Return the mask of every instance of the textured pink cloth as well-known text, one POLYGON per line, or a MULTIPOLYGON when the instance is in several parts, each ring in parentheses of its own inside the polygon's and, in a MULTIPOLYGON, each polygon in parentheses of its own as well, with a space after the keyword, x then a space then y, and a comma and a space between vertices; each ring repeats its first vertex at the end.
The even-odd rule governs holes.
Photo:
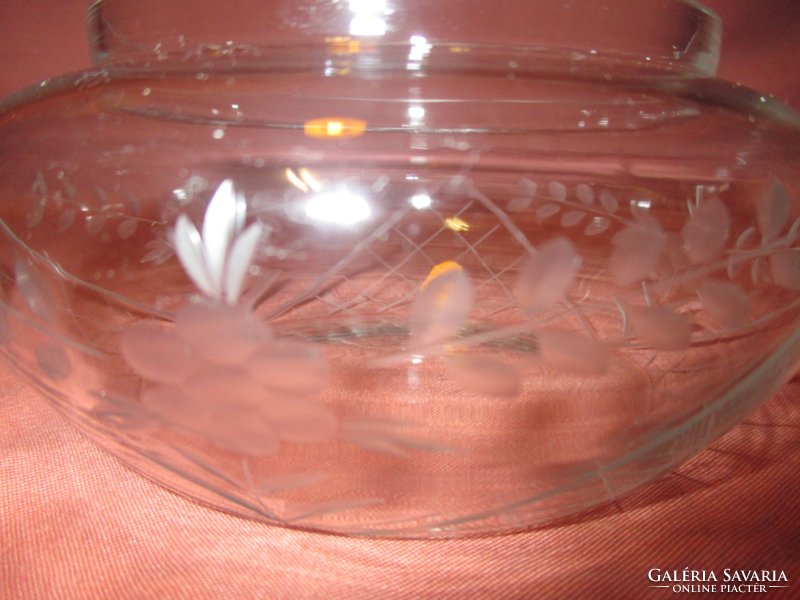
POLYGON ((788 384, 773 400, 710 449, 674 473, 611 506, 555 526, 513 535, 451 540, 386 540, 358 539, 288 530, 242 519, 210 510, 169 492, 128 470, 73 430, 40 396, 3 369, 0 377, 0 598, 665 598, 671 590, 648 588, 647 572, 650 568, 714 570, 720 578, 724 568, 784 570, 791 588, 770 590, 772 597, 800 597, 800 428, 800 380, 788 384))

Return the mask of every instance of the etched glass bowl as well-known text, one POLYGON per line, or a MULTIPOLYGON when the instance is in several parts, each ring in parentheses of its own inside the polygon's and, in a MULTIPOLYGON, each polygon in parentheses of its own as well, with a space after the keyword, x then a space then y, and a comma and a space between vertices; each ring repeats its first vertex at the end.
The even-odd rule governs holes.
POLYGON ((769 396, 792 372, 800 353, 797 324, 800 313, 799 116, 768 97, 713 79, 719 48, 719 19, 693 2, 676 0, 554 1, 508 0, 500 7, 472 0, 161 2, 97 0, 88 13, 97 69, 47 81, 0 104, 0 342, 3 355, 87 435, 137 470, 168 487, 223 510, 279 524, 352 534, 425 536, 504 531, 544 523, 614 499, 695 454, 769 396))

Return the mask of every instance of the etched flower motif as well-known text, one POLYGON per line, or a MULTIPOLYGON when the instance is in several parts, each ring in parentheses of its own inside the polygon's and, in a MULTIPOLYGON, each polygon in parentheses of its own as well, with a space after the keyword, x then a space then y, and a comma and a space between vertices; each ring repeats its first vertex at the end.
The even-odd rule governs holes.
MULTIPOLYGON (((448 376, 461 387, 481 395, 515 397, 523 391, 523 378, 518 368, 486 352, 465 352, 465 347, 449 346, 459 335, 468 319, 474 294, 470 278, 462 266, 453 261, 445 261, 434 266, 422 284, 411 308, 409 352, 418 360, 426 354, 440 355, 444 361, 448 376)), ((575 247, 566 237, 559 236, 545 242, 524 260, 514 290, 519 307, 531 318, 566 300, 574 284, 583 262, 575 247)), ((530 328, 536 337, 537 349, 535 364, 584 376, 601 376, 608 370, 611 360, 607 349, 601 342, 578 332, 530 328)), ((463 339, 462 346, 470 340, 463 339)))
POLYGON ((181 214, 176 222, 174 240, 177 254, 188 275, 201 291, 211 297, 233 305, 237 303, 243 284, 263 231, 263 226, 257 222, 244 229, 246 202, 243 196, 235 192, 232 181, 228 179, 222 182, 214 194, 205 213, 202 230, 202 236, 186 214, 181 214))
POLYGON ((328 363, 318 347, 307 342, 276 337, 269 326, 259 321, 251 311, 237 303, 262 231, 261 224, 255 223, 244 229, 246 207, 243 198, 235 193, 232 182, 226 179, 216 191, 205 213, 202 236, 184 214, 179 217, 174 234, 178 257, 190 278, 206 296, 203 300, 186 304, 176 311, 173 324, 153 321, 140 321, 128 327, 121 337, 121 352, 127 362, 146 382, 141 398, 145 407, 166 424, 204 436, 218 446, 234 451, 254 455, 275 453, 281 440, 297 442, 319 442, 330 438, 336 426, 334 415, 319 399, 330 379, 328 363))

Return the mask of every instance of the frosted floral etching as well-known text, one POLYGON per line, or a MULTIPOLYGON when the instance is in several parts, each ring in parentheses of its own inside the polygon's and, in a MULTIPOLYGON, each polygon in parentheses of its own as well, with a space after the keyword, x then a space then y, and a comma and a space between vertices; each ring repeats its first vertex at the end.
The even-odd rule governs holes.
POLYGON ((178 219, 173 233, 177 255, 189 276, 205 297, 180 307, 174 315, 174 325, 150 321, 134 323, 122 334, 121 349, 130 366, 146 380, 142 398, 143 405, 166 423, 202 435, 222 447, 247 454, 262 455, 277 452, 281 440, 296 442, 319 442, 328 439, 334 432, 336 424, 333 413, 318 400, 328 384, 329 371, 325 355, 315 346, 299 340, 275 338, 269 326, 257 320, 251 310, 238 303, 249 268, 263 232, 259 222, 245 228, 246 206, 244 198, 236 193, 230 179, 218 187, 206 210, 201 234, 184 213, 178 219))
MULTIPOLYGON (((488 448, 511 447, 491 431, 480 431, 484 414, 507 416, 515 447, 530 447, 531 455, 507 458, 512 468, 595 458, 609 446, 603 440, 647 421, 655 404, 675 401, 674 386, 707 366, 705 350, 738 347, 799 307, 794 295, 800 287, 797 211, 778 180, 729 191, 725 183, 679 184, 649 189, 585 182, 512 179, 483 188, 465 175, 410 183, 386 176, 374 184, 354 175, 347 184, 363 195, 374 216, 349 229, 342 220, 314 221, 316 212, 304 210, 317 189, 292 189, 282 195, 267 185, 245 199, 228 180, 215 190, 195 175, 167 192, 136 191, 145 201, 125 209, 126 190, 64 190, 58 204, 53 194, 60 178, 47 171, 32 188, 40 198, 23 221, 27 233, 56 222, 59 232, 113 239, 141 273, 174 286, 128 298, 119 348, 129 370, 95 384, 85 410, 105 429, 167 467, 272 520, 317 524, 335 522, 350 510, 391 511, 397 489, 405 501, 444 470, 476 460, 474 438, 488 448), (383 493, 387 473, 398 474, 396 489, 383 493), (357 474, 339 467, 351 459, 360 461, 357 474), (459 418, 471 428, 465 436, 454 424, 459 418)), ((75 333, 87 324, 47 298, 73 284, 119 309, 112 281, 84 271, 82 281, 15 239, 22 251, 6 270, 14 284, 4 291, 0 338, 11 339, 20 320, 71 328, 68 336, 45 338, 31 352, 30 364, 50 384, 70 383, 86 373, 80 356, 92 350, 77 343, 75 333)), ((116 329, 106 339, 116 369, 116 329)))
MULTIPOLYGON (((774 180, 757 205, 757 224, 737 236, 734 249, 728 247, 733 235, 729 210, 716 194, 703 195, 698 187, 698 198, 689 202, 689 214, 678 234, 666 230, 648 198, 630 202, 631 219, 620 216, 621 204, 612 191, 578 183, 572 191, 561 182, 550 182, 542 195, 538 183, 523 179, 519 186, 524 195, 507 202, 505 216, 532 212, 542 223, 561 213, 559 225, 565 231, 589 220, 582 233, 589 238, 616 226, 608 256, 608 271, 618 290, 613 300, 620 322, 619 336, 598 336, 592 319, 600 316, 596 306, 587 313, 574 293, 591 278, 581 271, 584 260, 568 237, 558 235, 527 251, 518 268, 514 292, 517 308, 530 318, 530 324, 507 328, 509 336, 525 332, 535 336, 536 358, 527 362, 590 377, 605 374, 615 350, 640 347, 661 353, 687 350, 695 339, 707 339, 706 332, 736 331, 751 322, 753 301, 737 279, 742 268, 749 264, 752 285, 774 285, 790 290, 800 288, 800 251, 793 246, 800 230, 800 219, 787 229, 790 204, 781 182, 774 180), (554 310, 573 317, 570 329, 559 329, 535 324, 554 310)), ((450 378, 463 387, 480 394, 511 396, 519 394, 522 387, 518 370, 503 360, 477 353, 479 345, 499 335, 465 335, 474 290, 468 273, 455 262, 436 265, 421 287, 412 307, 412 352, 442 355, 450 378), (430 351, 425 342, 439 339, 439 350, 430 351)), ((473 189, 473 195, 494 211, 489 200, 473 189)), ((511 232, 518 239, 526 237, 520 230, 511 232)))

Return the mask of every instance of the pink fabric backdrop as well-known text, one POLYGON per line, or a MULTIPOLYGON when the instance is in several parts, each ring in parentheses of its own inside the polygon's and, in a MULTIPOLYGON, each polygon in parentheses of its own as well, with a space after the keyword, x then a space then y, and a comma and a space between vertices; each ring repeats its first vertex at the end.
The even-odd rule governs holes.
MULTIPOLYGON (((515 535, 458 540, 408 541, 356 539, 286 530, 220 514, 168 492, 133 473, 80 436, 33 391, 0 366, 0 598, 584 598, 665 598, 672 591, 648 587, 647 573, 650 568, 713 570, 720 576, 725 568, 784 570, 790 588, 768 590, 771 597, 800 597, 800 404, 800 379, 792 382, 748 420, 689 464, 616 504, 558 525, 515 535)), ((0 95, 42 78, 81 67, 89 62, 83 39, 82 0, 4 0, 0 5, 0 95)), ((794 101, 800 100, 800 4, 795 0, 731 2, 713 1, 730 25, 722 74, 794 101)))

